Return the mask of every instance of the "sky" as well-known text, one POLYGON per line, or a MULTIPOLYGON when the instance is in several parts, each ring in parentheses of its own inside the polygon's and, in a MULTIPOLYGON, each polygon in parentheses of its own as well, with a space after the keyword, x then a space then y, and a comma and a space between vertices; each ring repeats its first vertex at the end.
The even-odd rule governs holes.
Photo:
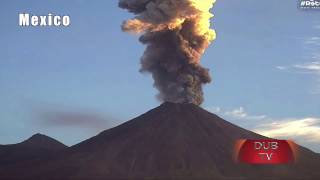
MULTIPOLYGON (((161 104, 155 97, 157 90, 152 86, 153 81, 150 75, 139 73, 140 64, 139 60, 145 47, 138 42, 138 37, 122 32, 120 26, 123 21, 133 16, 117 6, 117 1, 54 0, 32 0, 26 1, 6 0, 0 2, 0 144, 17 143, 36 133, 46 134, 68 145, 76 144, 104 130, 127 121, 161 104), (58 15, 70 15, 71 25, 67 27, 20 27, 18 23, 18 13, 28 13, 36 15, 46 15, 50 13, 58 15)), ((212 26, 216 31, 218 37, 207 50, 202 59, 201 64, 209 69, 214 82, 204 86, 205 100, 202 107, 221 116, 227 120, 240 126, 271 137, 291 139, 319 153, 320 151, 320 10, 302 10, 297 7, 298 1, 292 0, 261 0, 258 4, 255 0, 227 1, 218 0, 211 12, 216 16, 211 20, 212 26)))

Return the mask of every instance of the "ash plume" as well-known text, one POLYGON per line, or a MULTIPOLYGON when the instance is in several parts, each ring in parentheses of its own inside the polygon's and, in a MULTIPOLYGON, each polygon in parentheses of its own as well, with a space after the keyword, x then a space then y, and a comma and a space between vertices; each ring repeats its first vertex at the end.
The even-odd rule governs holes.
POLYGON ((211 78, 209 74, 209 70, 200 65, 200 59, 208 46, 216 37, 215 31, 210 28, 210 18, 214 16, 209 12, 216 0, 119 0, 119 7, 126 9, 130 12, 135 14, 135 18, 125 21, 122 25, 122 30, 126 32, 141 34, 140 42, 146 45, 146 49, 141 59, 141 72, 147 72, 151 73, 154 80, 154 86, 159 90, 158 99, 162 101, 166 101, 180 103, 193 103, 199 105, 203 102, 203 96, 202 85, 210 82, 211 78))

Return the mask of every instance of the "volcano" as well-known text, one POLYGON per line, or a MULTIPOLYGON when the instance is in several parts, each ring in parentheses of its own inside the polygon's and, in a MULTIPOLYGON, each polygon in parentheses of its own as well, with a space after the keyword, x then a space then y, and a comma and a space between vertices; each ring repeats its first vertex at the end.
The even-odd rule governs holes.
POLYGON ((11 179, 114 179, 208 179, 227 180, 232 179, 237 180, 262 179, 299 179, 304 180, 309 179, 320 180, 320 155, 298 145, 299 158, 296 164, 280 165, 254 165, 235 163, 233 156, 234 143, 239 139, 260 139, 265 137, 232 124, 198 106, 191 104, 164 103, 158 107, 146 113, 123 124, 105 131, 91 138, 69 148, 61 150, 53 156, 42 158, 0 169, 0 177, 5 177, 11 179))

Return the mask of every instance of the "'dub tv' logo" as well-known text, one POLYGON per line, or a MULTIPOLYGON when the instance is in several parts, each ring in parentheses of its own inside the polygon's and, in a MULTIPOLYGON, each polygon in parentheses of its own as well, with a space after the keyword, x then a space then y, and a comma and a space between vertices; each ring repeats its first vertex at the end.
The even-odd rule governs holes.
POLYGON ((300 7, 302 9, 320 9, 320 0, 300 0, 299 8, 300 7))

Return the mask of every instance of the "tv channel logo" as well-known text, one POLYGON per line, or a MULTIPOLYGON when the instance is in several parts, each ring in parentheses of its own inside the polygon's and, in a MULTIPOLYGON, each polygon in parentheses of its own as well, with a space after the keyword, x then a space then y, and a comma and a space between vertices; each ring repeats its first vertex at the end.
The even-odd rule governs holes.
POLYGON ((299 3, 299 5, 298 5, 300 9, 319 9, 320 11, 320 0, 300 0, 299 3))
POLYGON ((235 161, 238 162, 252 164, 288 164, 295 163, 297 156, 297 150, 296 145, 294 142, 287 140, 265 139, 254 140, 250 139, 241 139, 236 142, 235 149, 235 161))

